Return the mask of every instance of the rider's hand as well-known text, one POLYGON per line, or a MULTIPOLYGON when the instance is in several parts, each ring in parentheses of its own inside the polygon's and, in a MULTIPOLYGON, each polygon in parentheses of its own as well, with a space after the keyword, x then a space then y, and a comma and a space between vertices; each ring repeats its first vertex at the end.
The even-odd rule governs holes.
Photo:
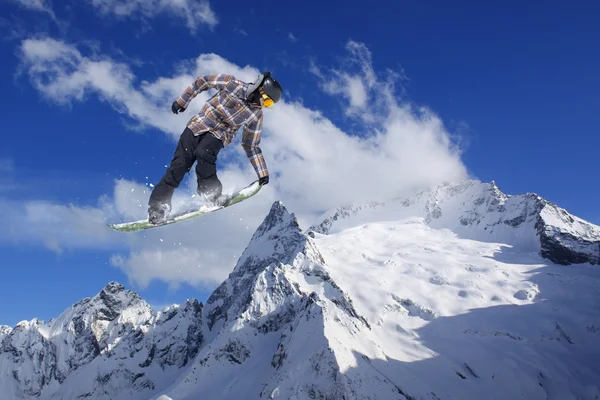
POLYGON ((176 114, 178 114, 178 112, 183 112, 186 110, 176 101, 174 101, 171 108, 173 113, 176 114))
POLYGON ((259 179, 259 183, 260 185, 264 185, 268 184, 269 180, 269 176, 264 176, 259 179))

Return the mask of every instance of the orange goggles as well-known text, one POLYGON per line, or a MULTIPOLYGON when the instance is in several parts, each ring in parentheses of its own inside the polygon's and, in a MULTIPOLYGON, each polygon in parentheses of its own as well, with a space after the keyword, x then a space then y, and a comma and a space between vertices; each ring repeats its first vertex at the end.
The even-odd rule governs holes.
POLYGON ((263 101, 263 105, 268 108, 272 107, 275 103, 266 93, 265 94, 263 90, 261 87, 260 91, 263 101))

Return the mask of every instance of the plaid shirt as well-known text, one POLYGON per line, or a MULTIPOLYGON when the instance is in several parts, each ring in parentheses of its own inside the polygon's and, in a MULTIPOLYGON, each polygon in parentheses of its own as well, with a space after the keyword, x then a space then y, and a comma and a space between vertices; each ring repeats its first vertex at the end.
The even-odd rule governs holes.
POLYGON ((249 85, 236 79, 234 76, 226 74, 201 75, 192 83, 176 101, 186 109, 196 95, 211 88, 218 89, 217 93, 206 102, 199 113, 190 119, 187 126, 196 135, 209 131, 217 138, 222 140, 224 147, 228 146, 234 139, 239 128, 244 124, 243 135, 241 144, 254 169, 259 177, 268 176, 268 170, 259 145, 261 136, 263 117, 261 105, 248 102, 246 98, 246 91, 249 85))

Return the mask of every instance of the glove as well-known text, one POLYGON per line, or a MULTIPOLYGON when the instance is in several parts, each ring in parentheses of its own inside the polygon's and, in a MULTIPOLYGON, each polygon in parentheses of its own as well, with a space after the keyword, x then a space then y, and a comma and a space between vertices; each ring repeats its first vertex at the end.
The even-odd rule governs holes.
POLYGON ((259 183, 261 186, 264 185, 268 184, 269 180, 269 176, 264 176, 259 179, 259 183))
POLYGON ((176 114, 178 114, 178 112, 183 112, 186 110, 176 101, 174 101, 171 108, 173 113, 176 114))

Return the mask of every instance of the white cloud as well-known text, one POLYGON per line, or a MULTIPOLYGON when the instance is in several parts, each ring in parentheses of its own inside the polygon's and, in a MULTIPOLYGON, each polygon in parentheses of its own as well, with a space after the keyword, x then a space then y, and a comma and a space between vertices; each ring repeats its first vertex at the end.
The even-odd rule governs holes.
POLYGON ((50 1, 44 0, 11 0, 15 3, 17 3, 26 8, 30 10, 48 13, 55 20, 55 16, 51 6, 50 1))
POLYGON ((322 87, 325 92, 331 95, 341 95, 350 102, 348 109, 346 111, 348 115, 361 113, 362 118, 365 118, 364 113, 369 111, 363 108, 367 105, 368 94, 367 91, 367 87, 360 76, 352 76, 345 73, 343 74, 336 73, 335 79, 329 80, 322 83, 322 87))
POLYGON ((367 92, 362 80, 356 77, 348 77, 347 80, 347 86, 351 104, 352 107, 362 107, 366 106, 367 98, 367 92))
MULTIPOLYGON (((20 39, 27 36, 28 31, 30 36, 33 31, 46 30, 47 28, 44 24, 40 25, 25 21, 18 17, 12 16, 11 21, 0 19, 0 27, 6 25, 10 32, 10 33, 2 35, 4 40, 20 39)), ((52 7, 50 0, 10 0, 8 1, 19 5, 23 8, 34 12, 38 12, 43 14, 47 14, 63 33, 65 32, 69 25, 67 22, 58 19, 52 7)))
MULTIPOLYGON (((310 109, 291 97, 286 97, 273 109, 265 111, 264 137, 261 145, 272 177, 271 182, 254 198, 230 208, 191 221, 149 230, 138 234, 107 232, 104 240, 127 244, 130 253, 115 256, 112 264, 123 269, 133 281, 143 286, 153 279, 161 279, 175 285, 182 283, 213 285, 226 277, 274 201, 280 200, 294 212, 305 229, 323 210, 349 203, 387 199, 444 181, 464 179, 468 174, 455 147, 441 120, 430 110, 397 101, 393 90, 395 73, 389 73, 383 78, 378 76, 371 63, 369 50, 362 44, 351 42, 347 46, 350 64, 359 67, 357 71, 331 70, 323 67, 311 66, 323 89, 345 103, 351 116, 361 123, 364 131, 360 136, 347 134, 319 111, 310 109)), ((34 87, 45 97, 58 103, 84 100, 94 94, 142 126, 153 126, 172 136, 174 146, 188 119, 197 111, 212 92, 200 94, 183 116, 170 113, 170 104, 198 75, 220 72, 230 73, 245 81, 253 81, 260 71, 248 66, 242 68, 214 54, 203 54, 193 62, 183 63, 175 75, 134 84, 138 80, 127 65, 104 57, 85 56, 74 46, 51 39, 33 39, 22 42, 20 60, 34 87)), ((95 211, 113 220, 120 219, 144 218, 149 191, 144 184, 121 180, 116 182, 114 192, 95 211)), ((227 192, 245 185, 256 177, 240 146, 238 139, 220 154, 219 175, 227 192)), ((195 179, 193 175, 176 192, 175 203, 185 203, 195 191, 195 179)), ((76 222, 58 206, 64 227, 76 222)), ((101 221, 92 210, 89 215, 100 233, 101 221)), ((53 237, 51 232, 41 230, 43 237, 53 237)), ((156 176, 150 179, 156 182, 161 178, 156 176)), ((171 160, 156 161, 166 164, 171 160)))
POLYGON ((375 122, 390 116, 391 110, 398 107, 398 102, 396 92, 398 80, 405 77, 403 71, 394 71, 388 70, 386 76, 378 76, 373 66, 371 53, 366 45, 353 41, 349 41, 346 46, 348 56, 344 61, 344 70, 334 69, 324 70, 313 62, 310 66, 309 71, 319 78, 321 87, 326 93, 333 95, 341 95, 340 100, 344 102, 346 115, 360 120, 364 122, 375 122))
POLYGON ((293 33, 289 32, 288 37, 291 42, 297 42, 299 40, 293 33))
POLYGON ((190 30, 195 31, 201 25, 206 25, 212 29, 219 23, 218 18, 211 8, 209 2, 205 0, 87 0, 97 9, 102 13, 107 15, 109 14, 118 17, 133 17, 142 16, 150 19, 158 14, 166 13, 171 14, 185 21, 186 25, 190 30))
POLYGON ((175 245, 173 249, 161 250, 148 249, 140 252, 131 252, 128 256, 114 255, 111 259, 111 264, 122 269, 134 283, 142 288, 146 288, 152 279, 159 279, 169 283, 172 287, 176 287, 183 282, 193 286, 204 286, 213 288, 223 281, 222 261, 213 254, 207 253, 195 248, 175 245))
POLYGON ((115 237, 111 237, 104 224, 106 211, 100 206, 96 207, 80 207, 72 205, 64 205, 43 201, 35 201, 19 202, 0 199, 0 224, 4 227, 0 232, 0 240, 20 244, 42 244, 52 251, 59 254, 67 249, 90 248, 114 248, 118 243, 115 237))

